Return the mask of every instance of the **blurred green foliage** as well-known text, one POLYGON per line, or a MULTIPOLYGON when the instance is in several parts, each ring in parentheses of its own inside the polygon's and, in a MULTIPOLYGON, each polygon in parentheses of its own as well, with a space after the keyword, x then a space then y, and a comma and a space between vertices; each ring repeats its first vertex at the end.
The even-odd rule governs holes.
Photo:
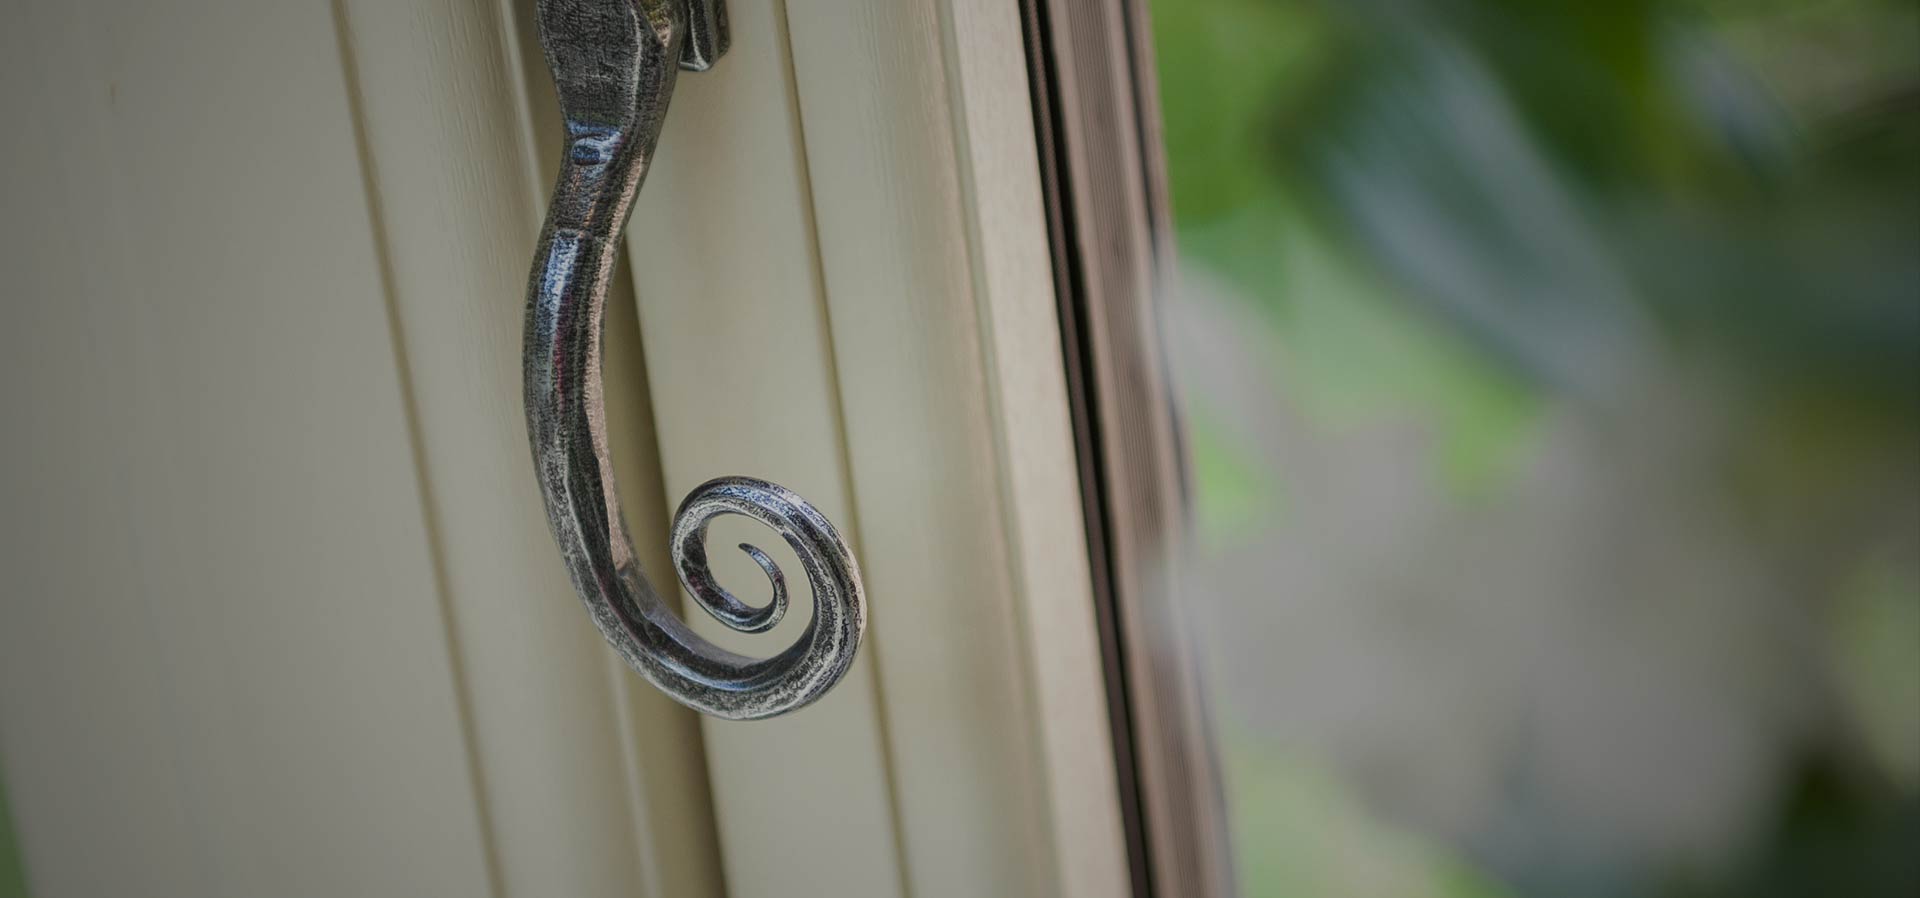
MULTIPOLYGON (((1632 428, 1645 395, 1668 388, 1706 391, 1727 420, 1715 447, 1727 491, 1776 565, 1836 608, 1842 687, 1882 697, 1868 719, 1915 727, 1900 702, 1920 685, 1920 633, 1900 629, 1920 618, 1908 515, 1920 474, 1920 5, 1898 0, 1612 0, 1546 4, 1512 0, 1154 0, 1150 7, 1182 265, 1223 280, 1272 327, 1272 377, 1318 423, 1336 429, 1383 417, 1418 420, 1436 435, 1438 474, 1465 499, 1499 489, 1546 404, 1571 403, 1632 428)), ((1783 791, 1790 796, 1753 870, 1710 883, 1663 875, 1595 890, 1606 895, 1899 895, 1920 889, 1912 845, 1920 813, 1910 782, 1895 790, 1837 773, 1817 746, 1783 791)), ((1260 852, 1240 851, 1248 895, 1334 894, 1309 871, 1327 863, 1310 825, 1344 815, 1338 784, 1285 765, 1229 732, 1226 742, 1237 833, 1260 852)), ((1286 515, 1287 476, 1237 450, 1206 395, 1188 396, 1203 542, 1220 545, 1254 522, 1286 515)), ((1492 895, 1503 889, 1445 850, 1423 854, 1432 882, 1382 895, 1492 895)))

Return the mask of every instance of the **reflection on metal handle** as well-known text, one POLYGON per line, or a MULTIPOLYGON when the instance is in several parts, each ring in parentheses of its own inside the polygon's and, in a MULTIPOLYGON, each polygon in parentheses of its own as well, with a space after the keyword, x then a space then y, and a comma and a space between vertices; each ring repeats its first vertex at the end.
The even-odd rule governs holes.
POLYGON ((529 435, 551 525, 578 592, 600 630, 636 671, 676 700, 705 713, 734 720, 770 717, 804 706, 828 691, 848 671, 865 628, 865 604, 856 560, 828 520, 799 496, 773 483, 742 477, 723 477, 699 486, 684 500, 673 521, 670 554, 681 581, 704 609, 734 629, 757 633, 774 627, 788 606, 785 577, 758 547, 740 546, 766 571, 775 595, 767 607, 750 607, 719 586, 711 574, 704 543, 708 523, 724 514, 744 515, 778 532, 798 555, 814 594, 815 617, 797 643, 770 658, 754 659, 723 650, 690 631, 640 573, 620 509, 605 434, 601 356, 606 289, 621 233, 656 146, 679 67, 704 71, 727 49, 726 20, 722 0, 537 0, 542 42, 557 85, 567 131, 567 153, 540 241, 529 283, 525 338, 525 401, 529 435))

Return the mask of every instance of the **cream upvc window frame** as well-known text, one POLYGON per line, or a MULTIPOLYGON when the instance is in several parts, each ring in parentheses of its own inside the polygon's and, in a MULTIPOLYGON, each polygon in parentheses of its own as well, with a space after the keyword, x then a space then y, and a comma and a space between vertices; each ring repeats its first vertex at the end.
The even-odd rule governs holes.
POLYGON ((7 445, 8 496, 35 515, 0 556, 19 589, 0 637, 0 758, 36 898, 86 894, 628 896, 1116 896, 1129 886, 1017 2, 1001 0, 731 0, 734 49, 713 72, 686 76, 629 234, 630 296, 609 319, 607 392, 629 521, 649 570, 660 577, 671 504, 694 483, 725 472, 768 476, 814 499, 854 539, 873 602, 868 643, 852 675, 816 707, 769 723, 702 722, 626 672, 581 612, 546 532, 520 410, 520 302, 559 141, 526 1, 335 0, 329 5, 186 0, 144 13, 102 0, 18 4, 3 21, 9 195, 41 228, 0 252, 31 313, 6 345, 4 409, 29 435, 7 445), (89 529, 106 520, 134 554, 100 565, 89 529))

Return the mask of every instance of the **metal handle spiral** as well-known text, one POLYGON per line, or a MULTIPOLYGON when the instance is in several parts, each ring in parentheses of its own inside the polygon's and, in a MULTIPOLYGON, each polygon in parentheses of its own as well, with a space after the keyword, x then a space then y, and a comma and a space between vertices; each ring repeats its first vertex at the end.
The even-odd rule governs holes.
POLYGON ((847 545, 824 516, 798 495, 773 483, 744 477, 717 478, 691 491, 674 516, 670 548, 678 577, 701 607, 736 631, 763 632, 778 624, 788 604, 785 576, 764 551, 741 545, 768 575, 774 600, 758 609, 739 600, 714 581, 704 540, 711 520, 727 513, 752 518, 779 533, 798 555, 815 598, 814 618, 796 644, 770 658, 756 659, 732 653, 697 635, 675 616, 639 569, 621 511, 606 440, 601 357, 607 283, 627 217, 653 155, 680 65, 704 69, 725 46, 724 17, 711 0, 696 0, 704 14, 698 27, 689 27, 687 0, 538 0, 542 42, 557 85, 568 134, 568 150, 536 253, 528 290, 525 338, 525 400, 529 436, 550 523, 576 589, 603 634, 638 673, 681 703, 724 719, 759 719, 801 708, 830 690, 850 667, 865 629, 866 608, 858 567, 847 545))

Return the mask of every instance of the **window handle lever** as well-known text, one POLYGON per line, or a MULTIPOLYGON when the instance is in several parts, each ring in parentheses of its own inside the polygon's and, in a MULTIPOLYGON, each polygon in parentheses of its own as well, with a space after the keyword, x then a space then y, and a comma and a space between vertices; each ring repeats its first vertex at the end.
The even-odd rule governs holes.
POLYGON ((769 576, 774 598, 764 607, 747 606, 715 582, 704 546, 709 522, 724 514, 744 515, 778 532, 798 555, 814 594, 814 618, 792 647, 761 660, 732 653, 695 634, 666 604, 638 567, 620 507, 605 432, 601 354, 607 284, 630 210, 654 153, 679 69, 709 69, 729 45, 724 0, 537 0, 541 41, 558 90, 566 131, 566 153, 530 274, 525 326, 524 385, 528 432, 549 521, 574 585, 600 631, 636 671, 675 700, 705 713, 728 719, 762 719, 803 707, 831 689, 849 670, 864 632, 866 607, 858 566, 847 544, 824 515, 798 495, 769 481, 726 476, 695 487, 673 517, 669 549, 679 580, 703 609, 733 629, 761 633, 778 624, 788 604, 785 576, 769 556, 751 544, 740 546, 769 576))

